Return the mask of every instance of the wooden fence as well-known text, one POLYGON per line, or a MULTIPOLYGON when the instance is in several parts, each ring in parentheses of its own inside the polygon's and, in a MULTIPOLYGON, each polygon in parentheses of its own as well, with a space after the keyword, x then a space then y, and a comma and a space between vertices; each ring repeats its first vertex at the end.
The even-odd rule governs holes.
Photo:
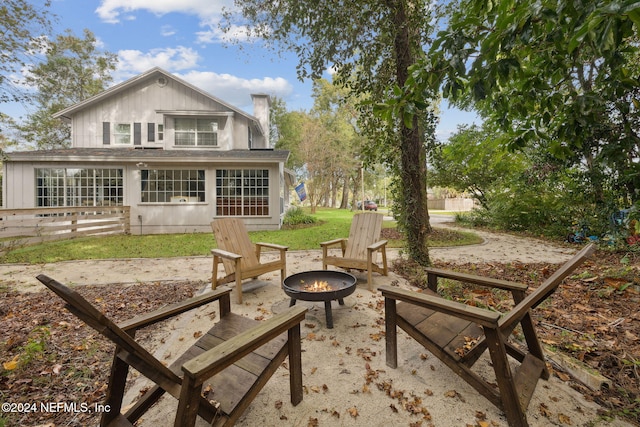
POLYGON ((130 206, 99 206, 95 207, 73 207, 51 208, 17 209, 0 209, 0 254, 19 247, 50 241, 76 238, 82 236, 117 234, 130 234, 130 206))

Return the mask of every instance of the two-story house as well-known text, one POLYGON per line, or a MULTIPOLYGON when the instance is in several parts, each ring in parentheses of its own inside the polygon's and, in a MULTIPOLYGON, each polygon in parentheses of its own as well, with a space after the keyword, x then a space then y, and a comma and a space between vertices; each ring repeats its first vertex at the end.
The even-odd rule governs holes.
POLYGON ((269 149, 269 95, 253 95, 254 114, 248 114, 159 68, 155 68, 59 112, 54 116, 70 123, 72 141, 69 149, 9 153, 3 164, 4 173, 3 188, 5 209, 44 207, 126 205, 131 207, 131 233, 174 233, 210 230, 210 223, 215 217, 242 216, 249 229, 278 229, 288 200, 289 177, 284 168, 289 152, 269 149))

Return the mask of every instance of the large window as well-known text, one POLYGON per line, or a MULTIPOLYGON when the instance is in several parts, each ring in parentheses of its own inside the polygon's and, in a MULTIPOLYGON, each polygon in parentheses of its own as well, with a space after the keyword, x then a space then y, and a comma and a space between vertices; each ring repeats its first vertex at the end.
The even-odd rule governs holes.
POLYGON ((205 175, 204 170, 141 170, 141 201, 144 203, 180 203, 205 202, 205 175))
POLYGON ((61 168, 57 169, 36 169, 36 207, 89 206, 118 206, 123 205, 123 169, 66 169, 61 168))
POLYGON ((218 141, 217 135, 218 129, 218 122, 213 119, 177 118, 175 118, 175 145, 180 146, 218 146, 218 141))
POLYGON ((232 169, 228 170, 216 170, 216 214, 220 216, 264 216, 269 215, 269 171, 265 169, 232 169))

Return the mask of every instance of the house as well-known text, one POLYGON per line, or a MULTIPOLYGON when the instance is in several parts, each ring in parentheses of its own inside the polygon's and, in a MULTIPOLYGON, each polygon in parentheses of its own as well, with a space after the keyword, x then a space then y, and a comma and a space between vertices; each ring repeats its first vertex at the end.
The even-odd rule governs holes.
POLYGON ((45 151, 11 152, 3 163, 3 208, 10 209, 73 206, 93 206, 120 205, 131 206, 131 233, 141 234, 210 231, 210 222, 216 217, 241 216, 250 230, 278 229, 288 202, 290 178, 284 168, 289 152, 269 148, 269 95, 252 95, 254 107, 253 116, 158 68, 154 68, 86 100, 56 113, 55 117, 69 122, 71 127, 71 148, 45 151))

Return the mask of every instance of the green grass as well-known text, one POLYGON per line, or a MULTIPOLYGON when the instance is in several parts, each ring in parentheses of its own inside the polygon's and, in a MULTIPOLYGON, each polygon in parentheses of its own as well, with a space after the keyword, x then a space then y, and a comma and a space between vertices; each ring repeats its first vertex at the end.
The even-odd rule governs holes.
MULTIPOLYGON (((216 247, 215 240, 212 233, 193 233, 187 234, 139 235, 121 235, 81 238, 26 247, 14 250, 5 255, 1 261, 7 263, 25 263, 34 264, 83 259, 134 258, 160 258, 186 256, 209 255, 210 249, 216 247)), ((319 222, 310 226, 284 230, 250 232, 250 237, 253 242, 268 242, 288 246, 290 250, 320 249, 320 242, 348 236, 353 214, 350 210, 328 209, 318 209, 315 215, 319 222)), ((449 246, 479 243, 480 239, 472 233, 448 232, 442 237, 443 241, 429 241, 430 246, 449 246)), ((402 247, 403 240, 389 240, 389 247, 402 247)), ((395 221, 384 221, 383 228, 395 228, 395 221)))

